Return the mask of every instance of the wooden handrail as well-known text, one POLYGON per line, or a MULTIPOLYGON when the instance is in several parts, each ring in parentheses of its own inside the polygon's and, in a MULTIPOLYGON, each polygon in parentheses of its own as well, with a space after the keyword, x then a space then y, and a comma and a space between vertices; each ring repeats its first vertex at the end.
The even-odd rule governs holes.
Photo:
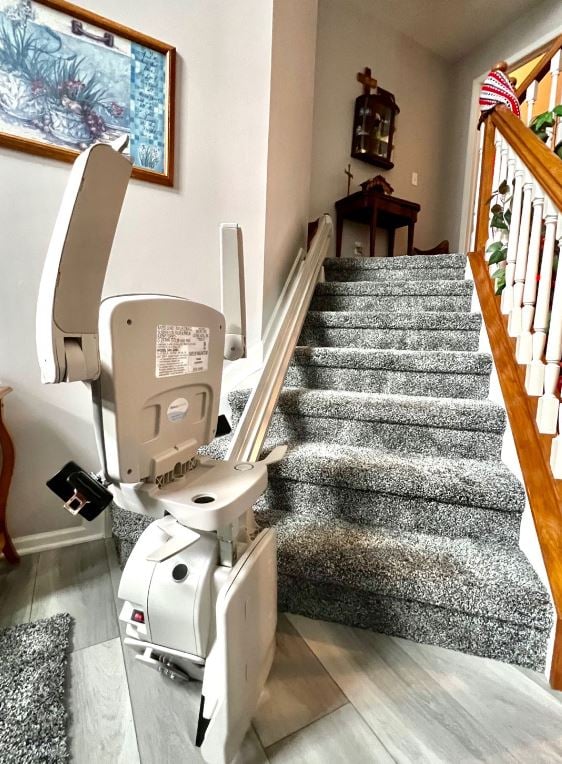
POLYGON ((499 298, 495 295, 494 286, 484 254, 489 228, 489 218, 495 156, 495 128, 499 132, 558 209, 562 209, 562 163, 539 138, 504 106, 497 106, 486 119, 476 226, 475 252, 468 255, 508 415, 556 612, 555 636, 550 674, 551 686, 562 690, 562 491, 550 468, 549 453, 552 438, 539 433, 536 417, 537 399, 529 397, 525 388, 523 371, 518 365, 515 355, 515 342, 508 334, 506 317, 502 315, 499 298))
POLYGON ((481 252, 471 252, 468 256, 504 399, 523 476, 554 603, 557 619, 555 640, 549 681, 554 689, 562 690, 562 508, 556 485, 541 440, 544 436, 539 433, 531 402, 526 392, 521 373, 514 356, 514 341, 507 335, 506 322, 500 311, 500 299, 495 295, 487 264, 481 252))
POLYGON ((536 80, 540 82, 544 78, 548 72, 550 67, 550 63, 553 57, 562 46, 562 33, 552 41, 537 64, 524 79, 522 83, 516 88, 516 94, 520 103, 524 100, 527 89, 532 82, 536 80))
POLYGON ((487 117, 506 139, 515 152, 531 172, 542 188, 558 208, 562 210, 562 162, 538 137, 504 106, 499 105, 487 117))

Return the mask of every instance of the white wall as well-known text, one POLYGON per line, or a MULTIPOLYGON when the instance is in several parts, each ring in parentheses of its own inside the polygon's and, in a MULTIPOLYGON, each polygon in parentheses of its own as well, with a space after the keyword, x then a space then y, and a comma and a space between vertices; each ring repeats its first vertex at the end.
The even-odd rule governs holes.
MULTIPOLYGON (((247 263, 247 291, 250 342, 260 341, 262 321, 263 259, 271 55, 272 1, 257 0, 168 0, 160 4, 143 0, 90 0, 88 8, 178 47, 177 137, 176 188, 168 189, 132 180, 115 242, 105 294, 145 291, 170 293, 194 298, 218 307, 219 298, 218 223, 233 222, 242 225, 247 263)), ((76 522, 59 508, 59 503, 45 487, 43 482, 72 457, 89 469, 98 469, 87 389, 80 384, 41 387, 35 355, 34 324, 36 295, 44 256, 70 166, 0 148, 0 383, 13 385, 15 391, 6 401, 6 419, 15 439, 17 464, 7 512, 12 533, 17 537, 69 526, 76 522)))
POLYGON ((447 153, 448 159, 448 173, 443 201, 446 215, 453 225, 452 242, 462 250, 465 245, 464 234, 470 212, 469 207, 472 167, 477 133, 476 128, 478 117, 478 79, 490 69, 496 61, 504 59, 513 63, 562 31, 562 3, 558 0, 545 0, 526 14, 519 16, 492 39, 477 48, 469 55, 456 64, 452 71, 451 82, 451 91, 447 113, 448 131, 447 153))
MULTIPOLYGON (((415 236, 415 245, 427 249, 451 234, 451 225, 441 211, 442 181, 446 160, 443 150, 443 142, 448 126, 447 114, 448 68, 443 60, 385 24, 375 15, 340 0, 319 0, 317 49, 310 218, 314 219, 324 212, 334 215, 334 202, 346 194, 347 180, 344 171, 350 161, 354 175, 352 191, 359 190, 359 183, 378 174, 384 175, 393 187, 395 195, 422 204, 415 236), (397 118, 393 159, 395 166, 390 172, 350 158, 354 101, 362 92, 355 74, 368 65, 381 86, 395 95, 400 112, 397 118), (412 171, 419 173, 419 187, 411 186, 412 171)), ((354 239, 368 241, 367 227, 345 225, 342 255, 351 255, 354 239)), ((406 229, 397 232, 395 253, 404 253, 406 246, 406 229)), ((386 254, 383 234, 377 237, 378 254, 386 254)))
POLYGON ((317 0, 274 0, 269 144, 267 180, 267 210, 264 271, 264 297, 263 326, 266 326, 299 247, 306 245, 310 184, 317 11, 317 0))

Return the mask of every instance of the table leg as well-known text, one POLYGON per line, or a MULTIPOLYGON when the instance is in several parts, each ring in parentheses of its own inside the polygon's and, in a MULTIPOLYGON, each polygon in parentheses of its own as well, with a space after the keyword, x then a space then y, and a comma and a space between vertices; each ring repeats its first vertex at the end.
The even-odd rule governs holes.
POLYGON ((395 236, 395 228, 388 228, 388 254, 389 258, 394 256, 395 236))
POLYGON ((375 247, 376 235, 378 211, 375 205, 372 210, 370 225, 370 230, 369 253, 370 257, 375 257, 375 247))
POLYGON ((336 257, 340 257, 341 255, 342 240, 343 226, 343 216, 339 213, 337 214, 336 231, 336 257))
POLYGON ((408 226, 408 238, 407 251, 407 255, 412 255, 413 251, 414 233, 415 224, 411 222, 408 226))

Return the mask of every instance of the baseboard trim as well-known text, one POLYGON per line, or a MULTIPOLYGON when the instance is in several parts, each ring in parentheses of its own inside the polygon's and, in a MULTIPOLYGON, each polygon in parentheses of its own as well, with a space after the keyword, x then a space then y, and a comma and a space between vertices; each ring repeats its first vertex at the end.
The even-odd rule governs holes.
POLYGON ((97 523, 95 527, 80 526, 24 536, 12 539, 17 551, 20 555, 25 555, 48 550, 58 548, 79 544, 104 538, 104 533, 102 529, 101 532, 97 523))

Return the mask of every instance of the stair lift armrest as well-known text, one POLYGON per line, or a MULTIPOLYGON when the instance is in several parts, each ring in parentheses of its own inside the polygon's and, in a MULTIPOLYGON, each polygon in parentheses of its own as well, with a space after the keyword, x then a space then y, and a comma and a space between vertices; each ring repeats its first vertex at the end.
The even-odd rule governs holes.
POLYGON ((224 359, 230 361, 235 361, 246 356, 246 309, 242 233, 240 226, 228 224, 221 225, 220 255, 221 281, 221 311, 225 318, 226 327, 224 349, 224 359))

